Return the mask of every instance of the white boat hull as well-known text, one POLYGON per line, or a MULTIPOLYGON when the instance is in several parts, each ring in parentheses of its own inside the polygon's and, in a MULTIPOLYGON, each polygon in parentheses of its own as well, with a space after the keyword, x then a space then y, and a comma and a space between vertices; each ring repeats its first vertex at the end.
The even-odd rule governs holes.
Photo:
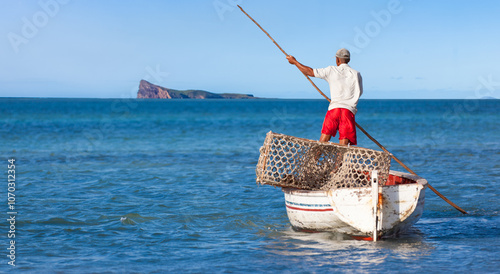
POLYGON ((380 213, 376 221, 373 211, 372 187, 338 189, 327 191, 313 191, 288 188, 283 188, 287 213, 293 228, 302 231, 330 231, 365 238, 372 237, 374 225, 378 220, 378 237, 395 235, 406 230, 418 221, 423 212, 425 197, 425 189, 427 181, 417 176, 406 173, 391 171, 393 178, 406 180, 404 184, 389 185, 380 187, 379 198, 380 213))

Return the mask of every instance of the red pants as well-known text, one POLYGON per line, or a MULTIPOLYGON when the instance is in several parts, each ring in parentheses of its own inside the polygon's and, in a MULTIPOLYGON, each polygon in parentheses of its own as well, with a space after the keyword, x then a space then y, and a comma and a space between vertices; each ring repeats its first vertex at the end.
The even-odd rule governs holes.
POLYGON ((336 109, 329 110, 326 114, 321 133, 328 135, 335 136, 337 131, 339 131, 339 140, 348 139, 351 145, 357 145, 355 117, 353 113, 347 109, 341 108, 334 108, 336 109))

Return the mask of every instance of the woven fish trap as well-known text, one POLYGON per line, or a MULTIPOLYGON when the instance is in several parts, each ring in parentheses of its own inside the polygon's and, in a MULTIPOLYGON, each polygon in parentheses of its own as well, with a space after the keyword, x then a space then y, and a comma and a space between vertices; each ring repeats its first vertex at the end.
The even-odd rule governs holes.
POLYGON ((383 185, 387 182, 390 166, 390 153, 358 147, 343 146, 330 143, 311 140, 270 132, 266 136, 264 144, 260 149, 260 155, 256 170, 257 183, 282 187, 289 187, 307 190, 326 190, 344 188, 366 187, 371 186, 371 175, 373 170, 378 171, 379 184, 383 185))

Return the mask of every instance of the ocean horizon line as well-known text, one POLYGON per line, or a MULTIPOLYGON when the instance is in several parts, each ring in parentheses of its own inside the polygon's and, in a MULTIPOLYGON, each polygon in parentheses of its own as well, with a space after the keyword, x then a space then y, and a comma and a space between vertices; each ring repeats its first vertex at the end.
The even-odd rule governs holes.
MULTIPOLYGON (((61 99, 90 100, 126 100, 149 101, 189 101, 193 100, 198 101, 251 101, 274 100, 308 100, 312 101, 319 100, 326 100, 323 98, 269 98, 261 97, 250 99, 220 99, 216 98, 198 99, 184 99, 180 98, 170 99, 148 98, 130 98, 108 97, 4 97, 0 96, 0 99, 61 99)), ((359 101, 378 100, 458 100, 456 101, 465 100, 500 100, 500 98, 489 97, 487 98, 360 98, 359 101)))

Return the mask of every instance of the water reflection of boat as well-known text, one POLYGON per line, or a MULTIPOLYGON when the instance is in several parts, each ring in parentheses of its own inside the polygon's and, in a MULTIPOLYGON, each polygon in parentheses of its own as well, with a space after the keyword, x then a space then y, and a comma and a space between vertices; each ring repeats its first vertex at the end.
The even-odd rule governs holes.
POLYGON ((285 263, 295 259, 305 270, 309 266, 313 268, 319 265, 327 265, 329 270, 336 266, 349 271, 351 268, 344 268, 350 266, 357 272, 375 272, 380 269, 380 264, 393 262, 396 258, 400 263, 417 261, 428 256, 435 248, 432 243, 426 242, 423 234, 415 226, 395 237, 388 238, 379 244, 374 244, 364 241, 353 241, 351 237, 345 234, 333 232, 321 232, 315 233, 299 232, 289 228, 282 230, 280 234, 273 234, 274 241, 270 241, 265 245, 267 252, 280 255, 280 258, 286 258, 285 263))

